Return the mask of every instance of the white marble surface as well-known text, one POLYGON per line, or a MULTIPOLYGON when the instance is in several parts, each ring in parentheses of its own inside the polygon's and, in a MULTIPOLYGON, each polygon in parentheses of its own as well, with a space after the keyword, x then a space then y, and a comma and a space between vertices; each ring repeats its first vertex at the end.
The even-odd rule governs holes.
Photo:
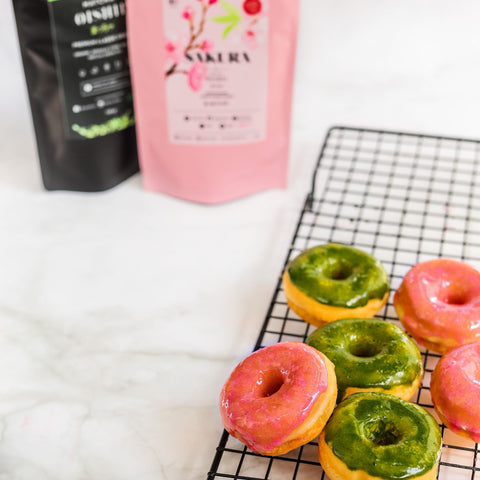
POLYGON ((0 480, 131 480, 193 480, 206 478, 222 428, 217 408, 218 393, 231 368, 252 349, 269 304, 310 180, 310 175, 325 132, 333 123, 480 138, 480 5, 477 1, 303 0, 294 108, 291 158, 288 190, 266 192, 225 205, 204 207, 143 191, 139 174, 110 191, 101 194, 49 193, 42 190, 10 0, 0 0, 3 14, 0 23, 0 480))

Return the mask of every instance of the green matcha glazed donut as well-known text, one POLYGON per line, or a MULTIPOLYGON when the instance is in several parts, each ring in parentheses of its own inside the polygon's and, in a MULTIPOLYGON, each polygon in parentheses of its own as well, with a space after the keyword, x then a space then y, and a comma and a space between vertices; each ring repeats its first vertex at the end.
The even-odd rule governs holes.
POLYGON ((423 370, 421 355, 415 343, 395 324, 376 318, 360 319, 354 318, 338 320, 321 326, 311 334, 306 343, 325 354, 335 366, 338 386, 338 400, 341 400, 350 394, 359 391, 378 391, 395 395, 408 401, 421 385, 423 370))
POLYGON ((319 438, 319 459, 324 470, 331 480, 349 480, 358 478, 363 480, 376 479, 399 480, 411 479, 432 480, 436 479, 441 448, 441 431, 435 419, 421 407, 388 394, 370 392, 353 394, 337 406, 319 438))
POLYGON ((372 317, 384 306, 387 301, 389 293, 389 277, 380 262, 368 253, 346 245, 331 243, 310 248, 301 253, 288 264, 282 279, 287 303, 292 310, 304 320, 317 326, 340 318, 363 317, 372 317))

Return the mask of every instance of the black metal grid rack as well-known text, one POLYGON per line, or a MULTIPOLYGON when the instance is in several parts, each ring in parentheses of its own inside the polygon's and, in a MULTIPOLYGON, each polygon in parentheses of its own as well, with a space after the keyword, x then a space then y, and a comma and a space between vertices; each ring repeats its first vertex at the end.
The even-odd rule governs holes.
MULTIPOLYGON (((304 249, 321 243, 334 242, 350 244, 371 253, 381 261, 389 274, 393 293, 407 272, 415 263, 438 257, 447 257, 465 261, 480 269, 480 141, 404 133, 342 127, 333 127, 327 134, 312 181, 312 190, 305 201, 285 264, 304 249)), ((264 457, 252 453, 234 438, 224 433, 221 438, 207 479, 266 480, 292 480, 327 479, 318 461, 316 440, 281 457, 264 457)), ((281 341, 305 341, 314 328, 297 317, 286 305, 280 277, 256 345, 255 349, 281 341)), ((438 476, 439 480, 480 480, 480 458, 478 445, 451 432, 442 426, 443 447, 438 476)), ((434 414, 429 390, 430 376, 440 355, 421 348, 425 371, 424 383, 413 400, 434 414)), ((388 303, 378 316, 386 320, 398 323, 391 296, 388 303)))

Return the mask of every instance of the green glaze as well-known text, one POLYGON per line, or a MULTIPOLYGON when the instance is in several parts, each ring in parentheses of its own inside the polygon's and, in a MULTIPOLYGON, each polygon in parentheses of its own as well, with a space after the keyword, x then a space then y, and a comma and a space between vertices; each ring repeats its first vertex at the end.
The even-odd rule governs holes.
POLYGON ((369 475, 391 480, 407 479, 422 475, 431 470, 439 459, 441 447, 441 432, 436 420, 420 406, 400 399, 392 395, 380 393, 357 393, 350 396, 336 407, 325 428, 325 441, 335 455, 352 471, 359 470, 366 471, 369 475))
POLYGON ((375 318, 361 319, 353 318, 338 320, 321 326, 309 336, 306 343, 324 353, 332 362, 335 366, 338 388, 338 400, 343 399, 347 387, 369 388, 376 387, 387 390, 395 386, 411 384, 418 375, 423 373, 421 355, 415 343, 395 324, 375 318))
POLYGON ((366 305, 370 299, 382 299, 389 290, 389 282, 388 275, 379 261, 367 253, 345 245, 337 244, 328 244, 314 247, 304 251, 290 262, 287 269, 290 280, 296 287, 308 296, 323 304, 340 307, 354 308, 366 305))

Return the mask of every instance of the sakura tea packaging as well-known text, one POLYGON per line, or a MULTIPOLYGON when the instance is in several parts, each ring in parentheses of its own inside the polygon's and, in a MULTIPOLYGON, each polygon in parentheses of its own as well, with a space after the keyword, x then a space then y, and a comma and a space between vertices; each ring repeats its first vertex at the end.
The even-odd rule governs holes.
POLYGON ((299 10, 299 0, 127 0, 127 21, 129 52, 132 75, 140 167, 145 188, 191 201, 209 204, 227 201, 266 189, 286 187, 288 165, 292 93, 299 10))

